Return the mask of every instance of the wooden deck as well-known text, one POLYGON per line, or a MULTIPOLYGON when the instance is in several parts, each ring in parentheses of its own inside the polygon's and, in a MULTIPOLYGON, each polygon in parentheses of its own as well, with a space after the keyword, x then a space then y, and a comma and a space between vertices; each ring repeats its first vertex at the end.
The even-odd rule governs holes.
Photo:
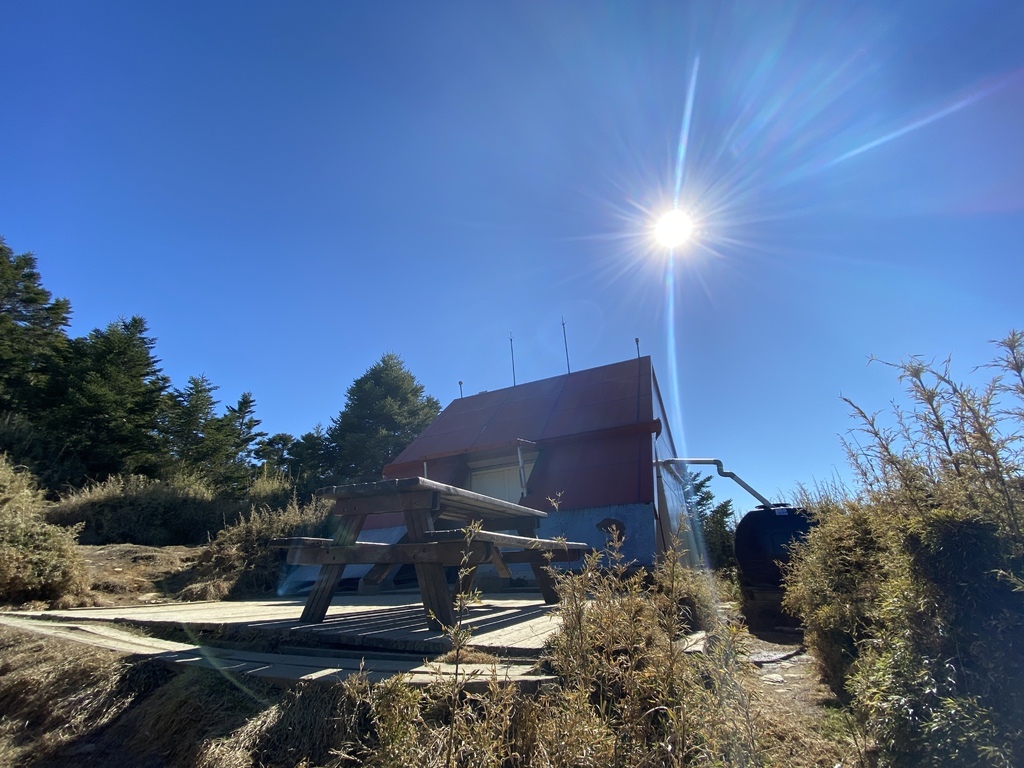
MULTIPOLYGON (((334 598, 323 623, 309 624, 299 622, 304 600, 295 598, 243 601, 171 603, 103 608, 85 608, 56 611, 17 612, 9 615, 80 621, 121 622, 141 626, 169 626, 195 631, 238 630, 274 636, 278 642, 367 651, 392 651, 432 656, 450 650, 450 642, 444 633, 426 628, 419 593, 392 593, 370 596, 347 593, 334 598)), ((464 623, 473 628, 470 646, 504 657, 537 657, 559 624, 552 607, 532 596, 485 595, 480 603, 469 607, 464 623)))
MULTIPOLYGON (((97 620, 79 621, 58 617, 48 613, 43 617, 33 618, 25 615, 0 614, 0 625, 136 656, 148 656, 172 668, 198 667, 236 678, 252 676, 285 688, 301 682, 333 685, 356 673, 363 673, 371 683, 401 674, 410 685, 422 686, 452 678, 457 674, 454 665, 429 662, 410 654, 327 650, 317 653, 308 649, 297 649, 291 653, 265 653, 169 641, 134 634, 97 620)), ((529 692, 554 678, 533 673, 532 664, 521 660, 502 661, 492 664, 464 664, 459 667, 458 676, 467 691, 482 690, 495 681, 500 684, 514 684, 529 692)))

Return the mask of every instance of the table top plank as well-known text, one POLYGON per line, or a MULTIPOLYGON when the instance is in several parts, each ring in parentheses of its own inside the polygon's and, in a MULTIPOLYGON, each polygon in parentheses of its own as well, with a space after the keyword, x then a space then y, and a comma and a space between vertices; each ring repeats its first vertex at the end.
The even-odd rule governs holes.
MULTIPOLYGON (((369 483, 325 487, 316 491, 317 496, 339 502, 338 509, 344 514, 345 502, 356 499, 381 499, 428 491, 439 493, 441 519, 455 519, 462 517, 469 519, 496 520, 507 518, 546 518, 548 513, 424 478, 418 477, 385 480, 369 483)), ((396 510, 396 505, 401 509, 401 502, 379 503, 375 505, 385 508, 369 511, 367 507, 360 505, 359 513, 377 514, 396 510)))

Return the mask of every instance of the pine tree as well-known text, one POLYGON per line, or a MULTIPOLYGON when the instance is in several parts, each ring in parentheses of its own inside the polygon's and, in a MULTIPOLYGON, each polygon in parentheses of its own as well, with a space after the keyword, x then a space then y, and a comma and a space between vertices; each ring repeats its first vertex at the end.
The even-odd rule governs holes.
POLYGON ((46 395, 47 407, 38 417, 48 432, 61 440, 63 453, 69 453, 80 462, 85 477, 76 479, 103 479, 113 474, 126 473, 156 475, 166 460, 157 432, 168 380, 161 372, 153 352, 156 340, 147 335, 148 329, 144 318, 136 316, 111 323, 104 329, 95 329, 88 336, 72 340, 61 358, 61 365, 52 372, 46 395))
POLYGON ((224 414, 217 415, 218 400, 213 395, 218 388, 204 375, 189 378, 188 386, 183 390, 174 390, 165 420, 164 432, 171 455, 186 472, 197 475, 210 483, 218 492, 237 497, 245 493, 254 475, 254 464, 258 443, 267 434, 256 430, 261 421, 255 417, 256 402, 251 393, 243 392, 235 406, 228 406, 224 414))
POLYGON ((231 433, 234 439, 234 462, 246 467, 252 467, 257 458, 256 453, 261 441, 267 437, 267 433, 256 429, 261 423, 260 419, 255 418, 256 402, 251 392, 243 392, 235 406, 228 406, 224 419, 226 423, 226 427, 231 433))
POLYGON ((386 353, 347 389, 345 408, 332 422, 327 432, 328 445, 332 453, 332 481, 339 483, 379 479, 384 466, 391 461, 430 424, 440 411, 440 405, 436 398, 424 394, 424 388, 406 367, 401 357, 394 353, 386 353))
POLYGON ((282 432, 260 438, 253 453, 255 459, 261 463, 262 467, 270 472, 294 476, 291 465, 290 454, 297 441, 293 436, 287 433, 282 432))
POLYGON ((326 431, 319 422, 310 432, 305 433, 288 446, 285 458, 290 476, 294 479, 297 493, 302 496, 313 493, 317 488, 330 484, 333 480, 332 469, 335 452, 331 448, 326 431))
POLYGON ((698 475, 687 471, 683 477, 686 481, 684 493, 688 510, 692 519, 696 520, 699 526, 700 538, 708 561, 707 565, 714 569, 728 568, 736 565, 734 546, 735 523, 731 499, 715 504, 714 496, 708 486, 713 476, 708 475, 698 475))
POLYGON ((50 292, 43 288, 35 256, 30 253, 16 255, 0 236, 0 412, 15 412, 28 417, 38 406, 37 398, 46 385, 46 373, 55 357, 64 349, 66 342, 64 328, 68 325, 71 309, 68 299, 52 299, 50 292))

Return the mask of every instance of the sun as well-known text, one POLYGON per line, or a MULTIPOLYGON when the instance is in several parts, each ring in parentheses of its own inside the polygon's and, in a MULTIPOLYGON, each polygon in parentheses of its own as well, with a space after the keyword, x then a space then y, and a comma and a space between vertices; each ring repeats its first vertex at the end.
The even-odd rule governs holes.
POLYGON ((678 209, 673 209, 661 217, 655 225, 653 234, 655 239, 661 246, 671 249, 681 246, 691 238, 694 230, 694 222, 687 214, 678 209))

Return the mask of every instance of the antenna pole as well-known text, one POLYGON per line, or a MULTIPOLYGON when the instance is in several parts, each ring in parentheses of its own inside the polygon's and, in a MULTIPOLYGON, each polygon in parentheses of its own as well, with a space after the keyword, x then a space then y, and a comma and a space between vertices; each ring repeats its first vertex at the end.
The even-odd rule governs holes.
POLYGON ((509 335, 510 349, 512 365, 513 382, 513 386, 516 386, 515 365, 514 352, 513 339, 513 335, 510 329, 509 335))
POLYGON ((458 384, 460 389, 460 400, 463 396, 463 381, 459 380, 458 384))
POLYGON ((567 342, 566 327, 566 323, 562 315, 561 322, 563 333, 563 339, 565 348, 565 352, 567 369, 567 373, 571 373, 568 349, 567 342))
POLYGON ((638 337, 635 337, 635 342, 637 350, 637 357, 639 360, 640 356, 640 348, 639 343, 640 341, 638 337))

